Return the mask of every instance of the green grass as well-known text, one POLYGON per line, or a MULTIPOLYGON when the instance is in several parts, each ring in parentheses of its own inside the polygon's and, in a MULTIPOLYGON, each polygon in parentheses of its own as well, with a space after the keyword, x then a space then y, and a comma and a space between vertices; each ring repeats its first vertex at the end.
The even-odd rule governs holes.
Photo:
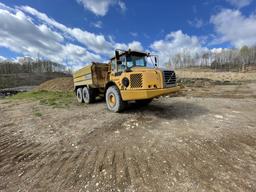
MULTIPOLYGON (((24 100, 39 101, 40 104, 54 107, 55 108, 62 108, 67 107, 72 103, 74 102, 74 97, 75 99, 73 92, 61 92, 43 91, 31 91, 33 92, 28 92, 20 93, 14 96, 10 97, 11 100, 24 100)), ((39 114, 35 115, 38 116, 39 116, 39 114)))
POLYGON ((43 114, 39 112, 35 112, 34 115, 37 117, 41 117, 42 115, 43 114))

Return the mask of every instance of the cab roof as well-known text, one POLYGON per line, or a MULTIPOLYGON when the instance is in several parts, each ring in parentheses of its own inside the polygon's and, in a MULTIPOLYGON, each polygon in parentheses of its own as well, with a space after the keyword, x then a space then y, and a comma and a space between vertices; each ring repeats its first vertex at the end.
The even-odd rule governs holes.
MULTIPOLYGON (((135 51, 124 51, 126 52, 121 52, 123 53, 119 54, 120 57, 126 55, 131 55, 141 57, 148 56, 148 53, 135 51)), ((116 58, 115 56, 110 59, 111 60, 112 60, 116 58)))

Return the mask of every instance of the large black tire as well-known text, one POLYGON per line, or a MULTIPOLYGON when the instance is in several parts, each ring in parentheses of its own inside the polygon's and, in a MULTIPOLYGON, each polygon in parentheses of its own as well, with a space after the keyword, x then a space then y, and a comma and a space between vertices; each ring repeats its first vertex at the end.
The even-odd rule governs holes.
POLYGON ((84 102, 82 94, 82 88, 78 88, 76 91, 76 96, 79 103, 83 103, 84 102))
POLYGON ((93 103, 95 100, 95 95, 93 89, 86 87, 84 87, 82 91, 82 94, 84 102, 87 104, 93 103))
POLYGON ((152 101, 154 99, 146 99, 142 100, 136 100, 136 105, 141 106, 145 106, 149 105, 152 101))
POLYGON ((121 112, 125 109, 126 103, 126 102, 122 100, 121 95, 119 89, 115 86, 111 86, 107 89, 105 97, 107 106, 108 109, 113 112, 121 112))

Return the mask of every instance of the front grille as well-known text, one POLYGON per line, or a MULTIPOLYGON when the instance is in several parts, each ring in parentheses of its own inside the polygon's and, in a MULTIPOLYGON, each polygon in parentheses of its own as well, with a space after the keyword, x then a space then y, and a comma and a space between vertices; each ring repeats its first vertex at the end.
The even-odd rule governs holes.
POLYGON ((130 87, 133 88, 142 88, 142 74, 141 73, 139 74, 131 74, 130 77, 131 84, 130 87))
POLYGON ((163 71, 164 81, 166 87, 176 85, 176 76, 174 71, 163 71))

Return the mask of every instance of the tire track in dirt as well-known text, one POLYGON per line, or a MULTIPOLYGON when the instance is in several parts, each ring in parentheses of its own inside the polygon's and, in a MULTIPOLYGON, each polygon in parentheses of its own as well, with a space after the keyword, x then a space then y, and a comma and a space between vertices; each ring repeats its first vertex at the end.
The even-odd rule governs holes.
POLYGON ((135 155, 134 155, 132 150, 128 148, 125 153, 125 155, 127 158, 127 163, 128 171, 131 181, 131 186, 135 189, 139 190, 140 191, 146 191, 147 189, 144 184, 144 180, 140 172, 140 169, 137 163, 137 161, 135 155))
POLYGON ((39 147, 41 145, 39 144, 32 144, 30 145, 26 145, 28 146, 23 149, 25 150, 18 151, 17 154, 17 156, 14 152, 12 156, 8 156, 1 164, 6 165, 1 168, 1 172, 4 174, 6 174, 10 173, 15 170, 17 170, 17 166, 18 168, 20 164, 25 162, 29 162, 31 161, 30 159, 33 155, 33 151, 39 147))
POLYGON ((89 159, 94 155, 95 149, 96 148, 90 148, 87 153, 86 151, 82 160, 81 159, 81 164, 79 165, 79 169, 77 175, 79 176, 75 178, 74 177, 73 185, 76 185, 76 187, 79 191, 79 189, 84 189, 85 184, 84 182, 86 179, 89 172, 87 172, 87 168, 86 166, 89 161, 90 161, 89 159))
POLYGON ((83 173, 82 170, 84 166, 85 161, 88 157, 92 149, 93 148, 84 151, 82 149, 81 152, 80 156, 77 160, 74 165, 74 167, 72 171, 67 178, 64 184, 64 185, 67 189, 68 187, 75 188, 77 184, 81 178, 83 173))
POLYGON ((73 151, 69 158, 64 162, 63 162, 64 164, 60 170, 58 174, 55 178, 56 182, 60 184, 58 185, 56 185, 57 191, 61 191, 63 189, 68 188, 73 186, 67 186, 66 183, 68 182, 68 178, 70 174, 75 167, 79 158, 80 156, 81 158, 81 151, 79 150, 75 150, 77 151, 73 151))
POLYGON ((6 165, 6 161, 9 162, 18 154, 22 151, 27 149, 27 148, 31 146, 31 144, 29 144, 25 141, 21 141, 23 142, 17 142, 11 145, 10 145, 4 149, 2 150, 5 151, 1 153, 0 158, 0 168, 4 165, 6 165))
POLYGON ((49 165, 51 168, 49 174, 48 172, 46 177, 48 181, 49 179, 49 182, 54 183, 55 183, 59 176, 61 171, 65 164, 71 156, 73 154, 70 152, 63 151, 59 153, 56 153, 56 156, 54 158, 53 163, 49 164, 49 165))
POLYGON ((105 157, 106 159, 107 152, 107 148, 105 147, 97 147, 97 155, 95 156, 95 160, 93 164, 92 165, 90 174, 88 176, 92 178, 90 182, 87 184, 89 184, 88 189, 92 188, 91 191, 93 188, 93 187, 97 186, 98 188, 102 188, 102 180, 100 178, 102 177, 104 164, 103 164, 105 157))
POLYGON ((128 173, 127 161, 125 155, 125 150, 118 150, 116 153, 116 184, 119 189, 123 189, 128 187, 131 184, 129 172, 128 173))
POLYGON ((39 165, 39 167, 35 170, 35 174, 31 176, 32 180, 30 183, 30 189, 31 191, 36 189, 39 190, 45 187, 43 183, 42 185, 43 178, 47 177, 47 176, 51 170, 51 166, 49 165, 60 163, 63 161, 65 161, 65 159, 62 159, 56 163, 55 156, 53 155, 46 155, 43 163, 39 165))
POLYGON ((115 161, 116 151, 111 149, 108 149, 105 155, 99 170, 101 170, 100 171, 96 180, 99 181, 105 181, 100 183, 99 182, 100 188, 101 190, 110 191, 113 186, 116 186, 116 179, 115 172, 116 168, 115 161))
POLYGON ((56 149, 54 148, 57 146, 41 145, 40 143, 41 150, 40 148, 36 150, 32 150, 33 155, 31 157, 30 155, 29 164, 26 165, 22 167, 23 174, 22 174, 21 178, 24 178, 34 176, 37 172, 38 171, 38 167, 43 166, 43 165, 49 156, 49 154, 54 154, 56 149))

